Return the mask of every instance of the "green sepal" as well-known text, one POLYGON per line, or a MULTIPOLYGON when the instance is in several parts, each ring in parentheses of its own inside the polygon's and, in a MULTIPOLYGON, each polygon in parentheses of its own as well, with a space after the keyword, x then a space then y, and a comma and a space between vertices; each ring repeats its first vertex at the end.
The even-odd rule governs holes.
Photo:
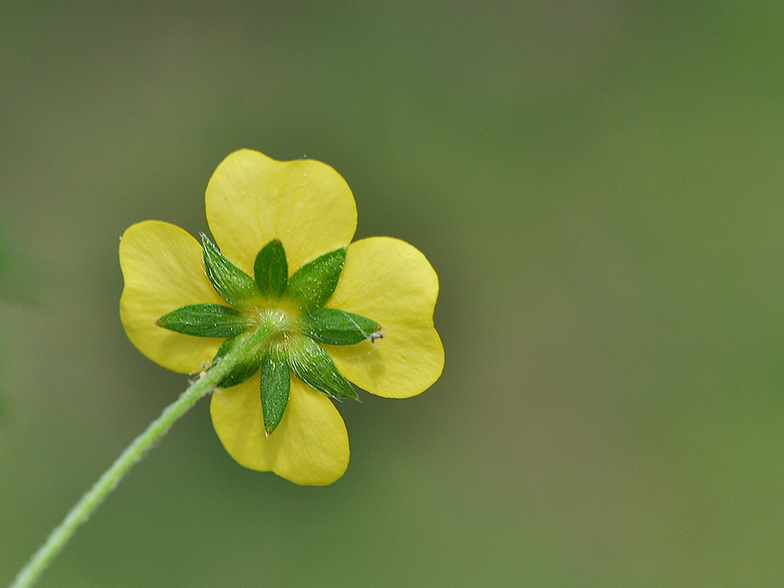
POLYGON ((203 337, 233 337, 243 332, 252 324, 249 318, 243 313, 233 308, 217 304, 208 303, 187 305, 168 313, 159 319, 156 324, 163 328, 187 335, 203 337))
POLYGON ((215 245, 204 235, 202 235, 203 258, 207 275, 217 293, 227 302, 233 306, 238 307, 248 300, 258 296, 258 290, 254 281, 249 275, 235 265, 219 251, 215 245))
MULTIPOLYGON (((238 385, 245 382, 258 372, 261 367, 265 352, 263 349, 257 349, 255 352, 248 355, 242 361, 238 362, 231 372, 224 376, 217 385, 217 387, 226 388, 238 385)), ((213 367, 243 339, 242 335, 225 340, 220 347, 212 363, 213 367)))
POLYGON ((260 392, 265 432, 269 438, 282 419, 288 403, 290 390, 290 370, 284 356, 273 347, 264 356, 261 366, 261 375, 260 392))
POLYGON ((257 255, 254 266, 255 281, 262 294, 269 297, 280 298, 286 290, 288 279, 288 266, 285 251, 282 244, 279 240, 273 240, 263 247, 257 255))
POLYGON ((287 292, 288 296, 300 303, 302 310, 306 312, 323 307, 335 291, 346 257, 347 248, 341 247, 325 254, 306 264, 296 271, 290 278, 287 292))
POLYGON ((369 338, 373 340, 382 337, 379 324, 374 321, 363 316, 332 308, 319 308, 304 314, 300 317, 302 332, 318 342, 331 345, 352 345, 369 338))
POLYGON ((352 386, 338 370, 327 351, 320 344, 305 336, 301 336, 296 341, 292 341, 286 348, 288 363, 291 370, 297 377, 310 386, 334 398, 341 399, 357 399, 358 395, 352 386))

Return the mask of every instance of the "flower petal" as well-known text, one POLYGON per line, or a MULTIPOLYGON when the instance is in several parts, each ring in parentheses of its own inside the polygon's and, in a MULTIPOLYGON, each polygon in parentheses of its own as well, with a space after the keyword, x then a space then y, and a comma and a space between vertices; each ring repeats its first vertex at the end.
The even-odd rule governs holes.
POLYGON ((347 379, 371 393, 390 398, 405 398, 421 393, 435 382, 443 371, 444 351, 439 337, 433 326, 433 313, 439 289, 437 275, 423 254, 406 242, 387 237, 374 237, 355 242, 349 246, 345 266, 336 290, 326 306, 360 314, 381 324, 384 338, 373 342, 368 341, 345 347, 327 346, 338 368, 347 379))
POLYGON ((277 161, 253 150, 240 150, 229 155, 218 167, 209 182, 206 192, 206 214, 211 231, 223 253, 246 272, 253 276, 255 258, 260 249, 274 239, 280 240, 287 254, 289 271, 293 272, 309 261, 328 251, 348 244, 354 236, 357 215, 354 198, 345 180, 330 166, 315 160, 277 161))
POLYGON ((325 395, 312 389, 292 376, 289 401, 282 420, 269 438, 265 434, 260 395, 260 376, 256 375, 245 383, 231 388, 217 390, 212 396, 211 413, 214 427, 228 453, 242 466, 261 471, 272 471, 284 478, 301 485, 327 485, 341 477, 347 468, 349 457, 348 435, 341 416, 332 403, 325 395))
POLYGON ((201 246, 190 234, 175 225, 158 221, 146 221, 130 226, 123 235, 120 245, 120 262, 125 282, 120 304, 121 319, 130 340, 148 358, 168 369, 182 373, 196 373, 209 364, 217 351, 222 339, 194 337, 167 330, 156 325, 156 321, 164 315, 185 305, 200 303, 225 304, 212 287, 204 269, 201 246))

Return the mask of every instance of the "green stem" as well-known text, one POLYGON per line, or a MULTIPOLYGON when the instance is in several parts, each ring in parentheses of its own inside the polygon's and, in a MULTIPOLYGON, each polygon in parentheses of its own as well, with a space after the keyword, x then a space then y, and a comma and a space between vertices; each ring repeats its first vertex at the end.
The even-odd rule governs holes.
POLYGON ((227 374, 256 346, 266 333, 262 332, 249 337, 233 348, 212 368, 190 386, 175 402, 168 406, 156 420, 128 446, 114 463, 99 479, 71 510, 61 524, 54 529, 46 541, 32 557, 16 577, 10 588, 25 588, 32 586, 56 555, 60 552, 79 526, 83 524, 125 475, 170 428, 182 416, 203 396, 212 392, 223 377, 227 374))

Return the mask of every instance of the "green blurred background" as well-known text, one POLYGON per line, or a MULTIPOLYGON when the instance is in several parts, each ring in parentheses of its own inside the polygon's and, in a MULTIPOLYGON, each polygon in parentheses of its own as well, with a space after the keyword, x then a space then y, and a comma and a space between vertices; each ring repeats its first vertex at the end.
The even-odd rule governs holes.
POLYGON ((148 361, 128 342, 117 315, 122 283, 116 248, 124 228, 145 218, 174 222, 194 234, 205 230, 203 191, 217 163, 238 147, 256 148, 277 159, 315 158, 333 165, 354 189, 359 213, 358 237, 392 234, 422 249, 439 273, 442 290, 434 319, 447 349, 444 375, 429 391, 414 399, 394 402, 362 394, 362 403, 341 403, 353 453, 347 475, 329 488, 307 488, 235 465, 212 431, 206 400, 200 403, 121 484, 43 576, 40 587, 347 586, 533 586, 542 587, 779 586, 784 573, 784 8, 781 2, 394 2, 61 3, 52 1, 0 4, 0 215, 7 271, 0 292, 0 382, 6 414, 0 425, 0 585, 6 585, 75 501, 124 448, 188 383, 148 361))

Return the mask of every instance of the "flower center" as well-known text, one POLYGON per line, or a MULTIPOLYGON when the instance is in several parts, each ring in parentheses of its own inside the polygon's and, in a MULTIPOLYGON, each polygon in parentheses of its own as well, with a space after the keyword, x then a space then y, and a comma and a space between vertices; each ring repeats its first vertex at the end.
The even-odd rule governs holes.
POLYGON ((272 346, 285 351, 293 338, 302 331, 297 318, 302 312, 294 305, 288 304, 283 300, 279 300, 272 304, 259 304, 250 311, 251 321, 255 326, 249 329, 249 333, 266 333, 260 341, 258 347, 259 351, 267 352, 272 346))
POLYGON ((261 307, 254 309, 256 317, 254 321, 259 329, 269 330, 271 336, 291 331, 295 329, 296 321, 292 319, 292 314, 285 309, 280 307, 261 307))

